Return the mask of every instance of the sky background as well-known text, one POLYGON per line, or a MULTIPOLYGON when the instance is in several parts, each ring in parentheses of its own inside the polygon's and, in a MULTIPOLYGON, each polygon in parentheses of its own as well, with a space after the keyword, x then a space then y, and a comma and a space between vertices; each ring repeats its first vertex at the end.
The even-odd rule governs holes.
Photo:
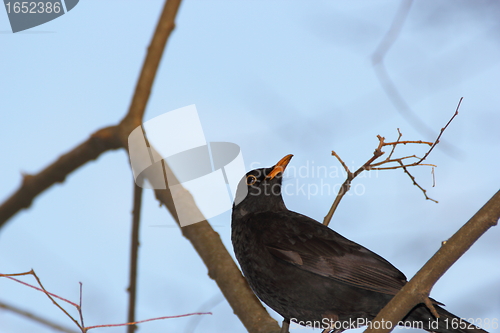
MULTIPOLYGON (((423 133, 397 111, 378 79, 371 58, 398 10, 399 1, 238 1, 188 0, 181 4, 175 31, 169 40, 143 120, 195 103, 207 141, 233 142, 240 146, 247 169, 271 166, 287 154, 295 154, 285 181, 291 188, 284 198, 288 208, 322 221, 336 195, 329 190, 343 182, 345 175, 330 151, 337 151, 349 167, 357 168, 373 155, 378 133, 393 142, 399 127, 405 140, 432 140, 453 114, 460 97, 464 97, 460 111, 427 161, 436 165, 434 188, 430 167, 412 168, 412 173, 438 204, 425 199, 422 193, 401 170, 364 173, 353 182, 353 191, 342 200, 330 226, 341 234, 383 256, 411 278, 436 250, 500 188, 500 97, 498 79, 500 75, 500 3, 493 1, 415 1, 400 35, 384 59, 387 71, 407 104, 435 134, 423 133), (325 177, 312 172, 323 166, 331 172, 325 177)), ((82 0, 72 11, 55 20, 23 32, 12 34, 6 12, 0 8, 0 142, 0 202, 19 187, 22 173, 36 173, 104 126, 116 124, 126 113, 163 1, 112 1, 82 0)), ((133 181, 127 155, 121 150, 106 153, 38 196, 30 208, 17 214, 0 231, 0 273, 15 273, 34 269, 48 290, 76 302, 82 281, 85 324, 92 325, 126 322, 126 316, 133 181)), ((214 312, 211 316, 165 320, 141 324, 139 332, 242 332, 246 331, 207 273, 207 269, 166 210, 160 207, 150 190, 144 192, 141 234, 137 319, 206 311, 214 312)), ((431 295, 460 317, 500 321, 500 231, 498 227, 490 229, 434 286, 431 295)), ((0 279, 0 300, 23 308, 72 328, 72 323, 42 294, 5 279, 0 279)), ((54 332, 35 323, 5 311, 0 311, 1 332, 54 332)), ((233 256, 230 234, 230 211, 209 220, 233 256)), ((404 146, 399 156, 425 153, 425 146, 404 146)), ((95 332, 124 332, 125 328, 106 328, 95 332)), ((270 310, 272 316, 281 322, 281 317, 270 310)))

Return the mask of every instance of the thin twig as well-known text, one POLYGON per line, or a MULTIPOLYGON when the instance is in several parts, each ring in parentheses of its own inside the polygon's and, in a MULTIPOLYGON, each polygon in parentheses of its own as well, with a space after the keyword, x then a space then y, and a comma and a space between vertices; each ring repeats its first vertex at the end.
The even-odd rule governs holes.
POLYGON ((131 326, 146 322, 160 320, 169 319, 180 318, 189 316, 202 315, 212 315, 212 313, 210 312, 199 312, 197 313, 192 313, 179 315, 169 316, 160 317, 147 319, 134 322, 125 323, 117 324, 110 324, 91 326, 86 328, 86 330, 94 329, 97 328, 114 327, 127 326, 131 326))
POLYGON ((331 152, 332 156, 336 157, 340 163, 342 165, 348 176, 352 173, 351 172, 347 166, 337 153, 334 151, 331 152))
POLYGON ((348 178, 344 182, 340 188, 338 193, 329 211, 325 217, 323 223, 325 225, 329 225, 330 222, 342 198, 345 194, 349 190, 351 181, 352 179, 348 178))
POLYGON ((434 145, 432 144, 434 143, 420 140, 409 140, 407 141, 399 141, 384 143, 384 146, 394 145, 392 146, 403 144, 403 145, 410 144, 426 144, 430 146, 434 145))
MULTIPOLYGON (((142 202, 142 195, 143 189, 134 183, 134 191, 132 227, 132 236, 130 248, 131 249, 130 258, 130 263, 129 286, 128 290, 129 294, 128 314, 127 321, 130 322, 134 322, 135 320, 136 299, 137 287, 137 276, 138 258, 139 240, 140 218, 142 202)), ((133 333, 138 328, 134 324, 127 327, 127 333, 133 333)))
MULTIPOLYGON (((400 165, 397 166, 385 167, 378 167, 370 168, 370 170, 391 170, 404 168, 400 165)), ((437 166, 433 164, 422 163, 418 164, 416 163, 412 163, 410 164, 404 165, 404 167, 423 166, 429 166, 433 168, 437 167, 437 166)), ((395 159, 390 162, 394 162, 398 163, 401 161, 395 159)))
MULTIPOLYGON (((40 279, 39 278, 33 270, 31 270, 32 275, 33 275, 42 289, 43 291, 52 302, 57 307, 76 324, 79 328, 83 330, 83 326, 75 319, 53 298, 51 294, 47 292, 47 291, 43 286, 40 279)), ((76 309, 80 310, 79 305, 76 309)))
POLYGON ((84 328, 85 327, 83 315, 82 301, 83 297, 83 286, 82 282, 79 282, 79 303, 77 308, 80 318, 80 323, 82 328, 84 328))
POLYGON ((55 330, 66 333, 77 333, 79 332, 66 327, 60 325, 49 320, 27 311, 6 303, 0 301, 0 308, 7 310, 29 319, 55 330))
MULTIPOLYGON (((215 307, 225 300, 225 299, 218 291, 217 294, 204 303, 199 307, 201 312, 201 309, 211 311, 215 307)), ((197 327, 203 318, 203 317, 199 316, 197 317, 193 317, 188 323, 185 327, 185 333, 190 333, 195 332, 197 327)), ((203 328, 198 331, 203 332, 203 328)))
MULTIPOLYGON (((399 158, 392 159, 388 157, 387 159, 381 162, 371 164, 371 170, 378 170, 376 167, 380 165, 381 165, 389 163, 396 163, 401 160, 404 160, 412 158, 419 159, 421 159, 415 155, 410 155, 412 156, 406 156, 399 158)), ((393 148, 395 147, 397 146, 393 146, 393 148)))
POLYGON ((385 138, 378 135, 379 143, 378 147, 375 150, 372 157, 353 173, 349 169, 336 152, 332 151, 332 155, 338 159, 345 169, 347 174, 347 178, 346 179, 340 188, 338 193, 329 211, 325 217, 323 222, 324 226, 329 224, 341 200, 345 194, 349 191, 352 180, 356 177, 363 171, 370 167, 371 163, 384 154, 384 153, 381 149, 383 146, 385 138))
POLYGON ((79 329, 83 331, 83 328, 78 321, 71 316, 54 298, 59 299, 72 305, 78 309, 79 307, 78 305, 70 301, 52 293, 48 292, 43 286, 40 280, 34 271, 35 270, 31 270, 23 273, 9 274, 0 274, 0 277, 5 277, 9 279, 13 280, 19 283, 37 290, 42 292, 51 300, 53 304, 57 307, 64 313, 76 324, 79 329), (11 276, 22 276, 31 275, 37 280, 39 287, 37 287, 17 279, 16 279, 11 276))
POLYGON ((425 154, 419 162, 420 162, 426 159, 426 158, 431 152, 434 148, 440 141, 440 139, 442 135, 446 129, 458 114, 458 113, 463 97, 461 97, 456 108, 456 110, 454 114, 443 128, 442 127, 438 136, 427 153, 425 154))
POLYGON ((392 147, 392 149, 390 153, 387 158, 388 159, 390 160, 397 146, 397 143, 401 141, 400 140, 402 136, 402 134, 399 128, 397 128, 398 133, 398 137, 395 144, 392 147))
MULTIPOLYGON (((169 316, 154 318, 138 321, 119 324, 109 324, 86 327, 84 325, 82 306, 82 284, 80 281, 80 299, 79 304, 77 304, 59 296, 47 291, 42 285, 41 281, 33 270, 24 273, 4 274, 0 273, 0 277, 5 277, 19 283, 42 292, 64 313, 75 323, 82 333, 85 333, 89 330, 95 328, 122 326, 133 326, 137 324, 150 321, 177 318, 188 316, 196 315, 213 314, 210 312, 202 312, 178 315, 174 316, 169 316), (60 305, 56 302, 54 298, 59 299, 75 307, 79 314, 80 318, 80 323, 75 319, 60 305), (28 275, 32 275, 36 280, 39 286, 39 288, 23 281, 13 278, 13 276, 25 276, 28 275)), ((24 312, 19 309, 18 313, 24 312)), ((28 314, 26 311, 24 315, 29 316, 28 314)), ((41 319, 37 321, 45 321, 41 319)))
POLYGON ((429 200, 434 201, 432 202, 438 203, 438 201, 429 197, 428 198, 427 191, 419 185, 416 181, 414 176, 408 171, 407 166, 405 166, 400 160, 399 164, 400 162, 401 167, 408 176, 409 176, 413 183, 413 185, 417 186, 423 193, 426 199, 429 200))
MULTIPOLYGON (((339 156, 333 150, 331 154, 338 159, 346 170, 347 175, 346 179, 340 188, 334 201, 323 222, 324 226, 329 224, 341 200, 350 188, 350 185, 353 179, 357 177, 360 173, 366 170, 383 170, 398 169, 412 166, 423 165, 419 163, 422 159, 418 162, 416 162, 406 165, 401 160, 412 158, 417 158, 415 155, 402 157, 403 158, 394 159, 390 158, 392 155, 396 146, 400 144, 412 143, 417 144, 428 144, 428 142, 418 141, 399 141, 401 136, 399 136, 398 141, 394 142, 385 143, 385 138, 379 135, 378 134, 379 145, 375 150, 372 157, 353 173, 348 168, 339 156), (388 157, 383 162, 374 163, 376 159, 377 159, 384 154, 382 147, 391 146, 393 147, 388 157), (399 166, 381 167, 378 166, 386 164, 389 163, 399 163, 399 166)), ((423 192, 426 198, 430 200, 435 201, 427 196, 424 189, 419 185, 416 182, 413 176, 406 169, 405 171, 410 177, 415 185, 419 187, 423 192)), ((426 164, 430 166, 435 166, 430 164, 426 164)))
MULTIPOLYGON (((398 133, 398 137, 396 141, 392 142, 386 142, 384 137, 377 135, 379 143, 374 152, 372 157, 353 173, 349 169, 339 155, 334 151, 332 151, 332 156, 335 156, 345 170, 347 175, 346 179, 340 188, 334 201, 330 209, 324 219, 323 224, 328 225, 332 218, 335 211, 344 195, 349 191, 352 180, 358 176, 362 172, 366 170, 384 170, 403 169, 405 173, 409 176, 415 186, 419 188, 425 196, 426 200, 430 200, 437 203, 437 201, 429 197, 426 190, 418 184, 414 176, 409 172, 408 168, 416 166, 431 166, 434 178, 434 169, 436 165, 428 163, 422 163, 438 143, 443 133, 458 114, 459 107, 463 98, 461 98, 454 114, 447 123, 441 130, 438 136, 434 142, 430 142, 419 140, 409 140, 401 141, 402 134, 399 128, 397 129, 398 133), (397 146, 408 144, 422 144, 430 146, 429 150, 425 154, 421 159, 415 155, 406 156, 398 158, 392 158, 397 146), (380 162, 374 163, 378 158, 384 154, 382 149, 388 146, 393 146, 386 159, 380 162), (418 161, 405 164, 403 161, 414 158, 418 161), (391 163, 396 163, 399 165, 380 167, 391 163)), ((433 183, 435 181, 433 177, 433 183)))
POLYGON ((22 284, 26 286, 45 293, 51 296, 59 299, 72 305, 73 306, 77 307, 78 305, 70 301, 55 294, 48 292, 47 291, 43 289, 30 284, 15 278, 12 277, 15 276, 20 276, 33 275, 34 271, 32 270, 30 271, 21 273, 9 274, 1 274, 0 272, 0 277, 5 277, 18 283, 22 284))
POLYGON ((429 297, 428 298, 428 293, 426 292, 423 297, 424 301, 424 303, 431 313, 435 318, 440 318, 440 316, 433 304, 433 303, 429 297))

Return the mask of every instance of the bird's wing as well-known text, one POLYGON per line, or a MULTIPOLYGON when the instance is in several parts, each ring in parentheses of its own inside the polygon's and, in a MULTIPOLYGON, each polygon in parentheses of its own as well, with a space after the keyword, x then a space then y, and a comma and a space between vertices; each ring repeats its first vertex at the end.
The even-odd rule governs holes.
POLYGON ((364 289, 394 295, 404 286, 407 280, 404 274, 383 258, 360 245, 345 238, 329 228, 306 216, 291 211, 275 213, 268 212, 259 214, 259 220, 263 222, 262 228, 272 232, 262 233, 263 241, 268 250, 272 255, 301 269, 364 289))

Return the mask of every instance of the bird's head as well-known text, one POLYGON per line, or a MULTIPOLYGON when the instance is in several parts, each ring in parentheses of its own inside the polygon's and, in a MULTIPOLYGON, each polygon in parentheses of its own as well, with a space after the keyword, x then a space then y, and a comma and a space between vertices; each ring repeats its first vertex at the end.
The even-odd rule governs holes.
POLYGON ((290 154, 283 157, 274 167, 266 168, 256 169, 249 172, 243 177, 239 183, 233 208, 233 211, 238 210, 242 216, 249 212, 259 212, 271 210, 285 209, 281 193, 281 187, 283 174, 285 169, 293 156, 290 154))

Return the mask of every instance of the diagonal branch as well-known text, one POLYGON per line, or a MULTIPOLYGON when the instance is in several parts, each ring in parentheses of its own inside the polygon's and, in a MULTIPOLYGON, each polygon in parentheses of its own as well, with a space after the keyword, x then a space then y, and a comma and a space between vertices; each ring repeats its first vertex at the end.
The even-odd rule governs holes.
MULTIPOLYGON (((414 166, 435 166, 431 164, 424 164, 420 163, 428 156, 428 152, 423 158, 416 162, 409 164, 404 164, 402 160, 407 160, 413 158, 418 158, 414 155, 397 158, 392 158, 396 146, 410 144, 426 144, 430 146, 429 152, 440 141, 438 140, 434 143, 419 140, 417 141, 399 141, 402 135, 398 128, 398 133, 399 135, 397 141, 386 143, 384 137, 377 135, 379 142, 378 146, 374 151, 372 157, 354 172, 351 172, 345 163, 335 151, 332 151, 332 156, 336 157, 345 170, 347 175, 346 179, 340 188, 338 193, 329 211, 325 217, 323 223, 324 225, 328 225, 341 200, 350 189, 352 181, 361 173, 366 170, 386 170, 402 168, 412 180, 414 185, 418 186, 423 192, 427 200, 436 201, 428 197, 425 190, 416 182, 414 177, 409 172, 407 168, 414 166), (389 155, 383 162, 374 163, 378 158, 385 154, 385 153, 382 149, 387 146, 393 146, 389 155), (398 163, 398 166, 382 167, 378 167, 390 163, 398 163)), ((441 130, 444 131, 448 125, 447 125, 441 130)))
POLYGON ((434 142, 428 142, 420 140, 411 140, 401 141, 402 134, 398 127, 398 137, 396 141, 392 142, 386 142, 384 137, 377 135, 379 143, 373 154, 373 156, 358 169, 354 173, 350 171, 348 167, 336 152, 332 150, 332 156, 335 156, 345 170, 347 175, 346 179, 340 188, 338 193, 329 211, 324 219, 323 224, 328 225, 341 200, 350 188, 351 182, 362 172, 366 170, 383 170, 402 169, 410 178, 415 186, 417 186, 423 193, 426 199, 437 203, 439 202, 429 197, 426 190, 417 183, 414 176, 409 172, 408 168, 416 166, 431 166, 433 175, 435 165, 422 163, 429 155, 434 148, 439 142, 442 135, 457 115, 463 98, 462 96, 459 101, 454 114, 447 123, 441 130, 434 142), (430 146, 429 150, 425 154, 421 159, 414 155, 395 158, 392 157, 397 146, 407 144, 424 144, 430 146), (373 163, 386 152, 381 149, 388 146, 393 146, 387 158, 381 162, 373 163), (381 167, 381 165, 385 165, 397 162, 397 166, 387 166, 381 167), (402 160, 409 161, 412 159, 418 160, 412 163, 404 163, 402 160))
MULTIPOLYGON (((182 234, 190 241, 208 269, 208 274, 217 284, 224 296, 248 331, 252 333, 260 333, 279 332, 279 327, 276 320, 272 319, 249 287, 228 251, 222 243, 219 235, 210 225, 207 220, 199 222, 181 228, 182 234)), ((186 190, 181 194, 176 194, 183 200, 176 200, 175 206, 171 193, 166 185, 167 190, 155 190, 156 198, 171 212, 172 216, 179 225, 179 221, 176 212, 176 205, 182 204, 181 210, 193 212, 194 216, 202 216, 191 194, 186 190)), ((165 175, 165 179, 177 184, 179 183, 172 171, 167 164, 163 163, 165 175)))
POLYGON ((47 291, 43 286, 39 278, 33 269, 27 272, 11 274, 1 274, 0 272, 0 277, 5 277, 12 280, 29 287, 42 292, 51 300, 53 304, 63 312, 66 316, 72 320, 79 329, 83 330, 83 326, 66 311, 56 300, 57 299, 61 300, 69 304, 73 305, 76 309, 80 311, 81 309, 78 305, 72 302, 53 293, 47 291), (12 276, 26 276, 28 275, 32 275, 38 283, 39 287, 30 284, 17 279, 12 276))
POLYGON ((438 143, 440 142, 440 139, 442 135, 446 129, 458 114, 463 98, 462 96, 459 101, 454 114, 443 128, 441 128, 440 132, 434 143, 429 150, 417 163, 419 163, 426 159, 427 157, 438 143))
MULTIPOLYGON (((66 154, 37 174, 24 176, 23 183, 17 191, 0 206, 0 227, 19 211, 30 206, 32 201, 42 192, 57 182, 61 182, 76 169, 111 149, 128 148, 128 136, 132 130, 141 125, 143 117, 153 84, 167 40, 175 26, 175 18, 179 8, 181 0, 168 0, 165 4, 146 56, 128 112, 118 125, 104 128, 96 132, 86 141, 66 154)), ((210 277, 215 280, 235 312, 243 323, 249 332, 265 332, 278 331, 279 327, 276 321, 270 317, 260 302, 252 292, 248 286, 236 264, 223 244, 218 233, 214 231, 207 221, 202 222, 182 228, 183 235, 188 238, 208 268, 210 277)), ((159 201, 164 204, 175 219, 177 218, 172 199, 168 190, 157 190, 156 195, 159 201)), ((188 191, 186 205, 192 205, 193 209, 199 210, 188 191)))
POLYGON ((387 323, 381 326, 373 325, 373 327, 383 327, 380 329, 367 329, 364 333, 386 333, 391 331, 390 327, 395 327, 397 322, 403 318, 413 307, 420 303, 425 303, 433 286, 438 280, 489 228, 496 226, 500 217, 500 190, 475 214, 475 215, 448 240, 444 242, 440 249, 434 255, 401 290, 379 313, 373 322, 378 323, 387 323))
POLYGON ((129 108, 128 112, 122 120, 119 125, 120 130, 119 137, 123 147, 128 148, 128 137, 132 130, 141 125, 146 108, 151 92, 152 88, 166 44, 171 34, 175 27, 175 19, 180 6, 181 0, 167 0, 164 6, 147 52, 135 89, 129 108))

